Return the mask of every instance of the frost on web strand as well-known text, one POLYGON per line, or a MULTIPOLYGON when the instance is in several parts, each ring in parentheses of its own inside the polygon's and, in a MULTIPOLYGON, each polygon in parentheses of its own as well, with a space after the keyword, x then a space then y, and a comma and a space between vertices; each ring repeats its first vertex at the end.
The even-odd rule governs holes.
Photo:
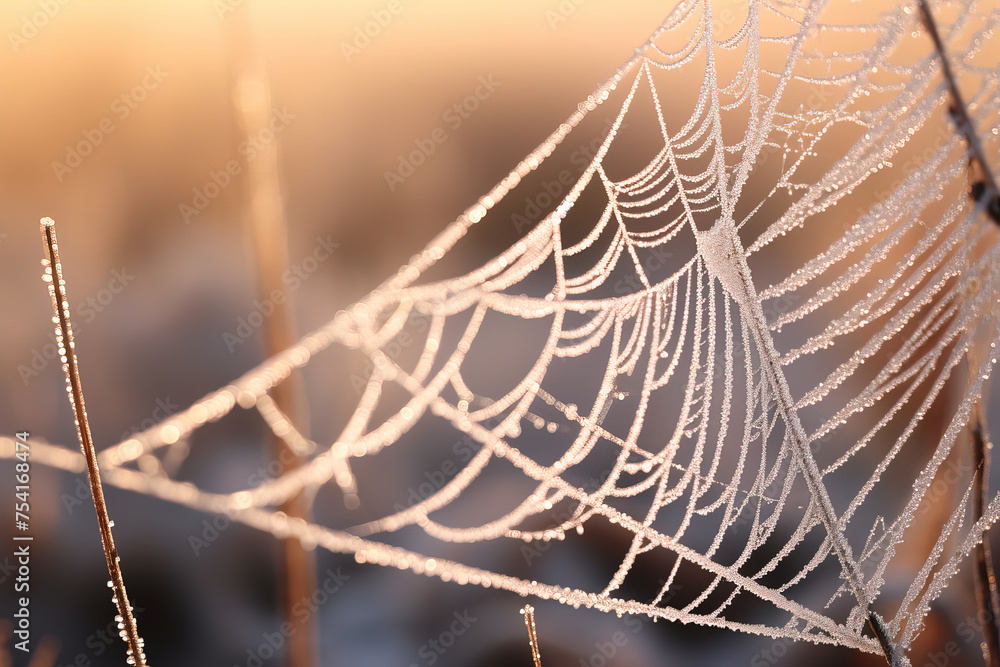
MULTIPOLYGON (((967 520, 968 479, 941 491, 943 473, 956 463, 968 414, 994 364, 996 233, 967 197, 966 148, 947 119, 947 91, 913 7, 872 3, 790 6, 752 3, 739 15, 714 16, 708 2, 679 4, 653 37, 532 154, 380 288, 287 351, 160 425, 103 453, 114 483, 203 509, 226 512, 278 536, 290 534, 357 559, 589 607, 880 651, 863 624, 870 609, 886 617, 891 636, 905 648, 919 631, 922 617, 997 512, 995 501, 978 526, 967 520), (358 393, 338 397, 356 406, 309 463, 277 479, 229 494, 210 494, 139 463, 188 445, 194 430, 239 408, 256 409, 281 438, 303 441, 266 396, 272 387, 331 347, 369 361, 358 393), (552 172, 574 166, 566 196, 547 200, 523 237, 479 268, 447 278, 448 261, 462 258, 478 229, 525 219, 522 201, 534 202, 552 172), (286 520, 273 509, 301 490, 330 484, 354 494, 375 520, 327 527, 286 520), (391 463, 419 453, 432 459, 458 437, 468 454, 433 491, 408 501, 403 477, 394 503, 381 501, 391 463), (616 564, 594 590, 568 584, 559 566, 599 544, 616 551, 616 564), (415 531, 440 540, 437 552, 421 556, 401 546, 415 531), (479 545, 462 564, 449 559, 449 542, 479 545), (599 146, 581 166, 575 158, 580 135, 599 146)), ((941 27, 988 150, 997 151, 997 72, 979 51, 997 20, 972 3, 954 7, 941 27)))

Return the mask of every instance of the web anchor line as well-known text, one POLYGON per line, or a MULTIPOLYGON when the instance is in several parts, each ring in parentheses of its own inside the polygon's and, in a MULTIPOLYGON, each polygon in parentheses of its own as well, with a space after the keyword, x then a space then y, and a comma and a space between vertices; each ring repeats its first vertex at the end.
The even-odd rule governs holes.
POLYGON ((958 86, 942 40, 927 0, 919 0, 923 21, 929 33, 941 61, 942 73, 952 99, 952 104, 949 108, 949 113, 958 130, 964 137, 969 147, 972 161, 978 164, 983 174, 983 178, 970 185, 969 194, 978 203, 986 199, 985 210, 993 221, 1000 225, 1000 189, 993 173, 985 157, 985 153, 964 99, 958 86))

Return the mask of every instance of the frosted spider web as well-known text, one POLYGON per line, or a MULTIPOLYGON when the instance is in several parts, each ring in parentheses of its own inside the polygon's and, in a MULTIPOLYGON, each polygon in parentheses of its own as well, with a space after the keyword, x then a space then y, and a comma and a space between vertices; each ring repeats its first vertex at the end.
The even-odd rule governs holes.
MULTIPOLYGON (((864 623, 872 609, 884 615, 890 636, 904 651, 920 631, 923 618, 1000 509, 995 497, 978 522, 970 516, 971 474, 951 479, 967 465, 967 426, 995 360, 997 232, 981 207, 965 194, 971 180, 967 146, 948 117, 948 90, 914 4, 762 2, 744 7, 682 1, 643 47, 541 145, 382 286, 289 349, 158 425, 102 452, 102 466, 109 483, 234 518, 270 532, 378 564, 571 604, 880 652, 864 623), (253 410, 294 450, 309 454, 306 465, 252 488, 222 493, 173 478, 159 462, 190 447, 195 430, 238 409, 253 410), (359 392, 336 440, 317 445, 296 430, 268 394, 296 369, 337 350, 369 362, 351 377, 359 392), (382 463, 407 447, 445 454, 456 437, 469 456, 443 483, 405 505, 406 472, 382 463), (288 518, 276 509, 297 494, 329 487, 373 517, 361 524, 334 527, 288 518), (600 589, 589 589, 554 565, 585 546, 592 530, 620 550, 600 589), (464 260, 477 228, 525 224, 531 231, 475 270, 439 277, 464 260), (395 509, 365 492, 381 465, 386 483, 400 485, 395 509), (569 165, 561 194, 553 195, 552 173, 569 165), (577 133, 594 147, 581 161, 577 133), (423 553, 398 546, 415 535, 423 553), (538 554, 541 570, 525 564, 524 553, 538 554), (659 582, 634 577, 653 571, 659 582)), ((997 154, 999 72, 984 45, 1000 20, 997 11, 972 3, 935 5, 942 34, 988 154, 997 154)), ((79 453, 41 444, 32 457, 68 469, 82 469, 79 453)))

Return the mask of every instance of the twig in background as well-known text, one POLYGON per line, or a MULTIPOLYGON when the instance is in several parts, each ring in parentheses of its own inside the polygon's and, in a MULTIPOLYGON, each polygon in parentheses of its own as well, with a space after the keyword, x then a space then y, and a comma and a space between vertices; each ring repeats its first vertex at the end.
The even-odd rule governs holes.
MULTIPOLYGON (((972 161, 977 164, 983 178, 970 186, 970 194, 977 203, 985 199, 984 208, 995 222, 1000 223, 1000 190, 989 165, 965 101, 958 86, 935 21, 927 0, 919 0, 923 20, 941 60, 942 72, 952 100, 950 114, 958 130, 967 142, 972 161)), ((999 604, 988 533, 984 533, 974 552, 975 593, 980 614, 983 642, 982 647, 985 663, 990 667, 1000 667, 1000 634, 997 627, 999 604)), ((981 400, 975 407, 975 424, 972 429, 974 469, 973 488, 973 520, 978 521, 982 518, 987 497, 987 484, 989 473, 989 439, 981 400)))
POLYGON ((902 652, 891 639, 890 633, 883 620, 875 611, 868 611, 868 621, 869 625, 876 637, 883 651, 884 656, 891 667, 905 667, 910 664, 902 652))
POLYGON ((921 9, 923 20, 941 60, 942 72, 952 100, 950 114, 958 130, 963 136, 968 144, 972 159, 979 165, 983 175, 983 180, 972 184, 970 193, 977 202, 986 195, 988 199, 985 206, 987 212, 994 221, 1000 224, 1000 189, 985 157, 985 153, 968 110, 967 105, 960 91, 927 0, 920 0, 919 4, 921 9))
POLYGON ((59 256, 54 221, 50 218, 42 218, 41 229, 46 255, 43 279, 47 282, 55 313, 56 335, 69 390, 69 396, 82 449, 87 465, 88 476, 110 577, 109 585, 113 591, 113 600, 119 611, 116 620, 120 629, 120 635, 128 645, 128 664, 145 667, 144 641, 139 636, 136 622, 129 603, 111 530, 113 523, 109 520, 101 483, 98 462, 90 430, 75 351, 75 345, 70 319, 70 310, 59 256))
POLYGON ((541 661, 534 617, 534 608, 530 605, 526 605, 521 611, 524 617, 528 632, 529 638, 529 643, 533 660, 534 667, 541 667, 541 661))
MULTIPOLYGON (((265 136, 271 116, 270 90, 265 68, 254 47, 249 7, 244 5, 231 19, 234 58, 233 71, 234 76, 233 103, 237 121, 244 138, 258 146, 255 158, 247 160, 246 170, 244 226, 251 240, 257 272, 258 289, 262 299, 269 300, 276 293, 284 293, 284 299, 272 299, 273 312, 263 321, 264 357, 273 357, 298 341, 291 294, 286 292, 283 276, 288 273, 287 226, 282 201, 276 138, 257 144, 255 137, 265 136)), ((286 664, 290 667, 311 667, 318 664, 318 628, 315 616, 303 619, 295 613, 296 606, 313 595, 316 588, 316 562, 313 552, 304 548, 300 540, 290 537, 283 541, 283 599, 285 620, 299 625, 298 631, 289 636, 286 664)), ((309 423, 299 374, 293 371, 287 379, 272 389, 273 403, 265 397, 262 403, 286 422, 287 428, 298 436, 309 423)), ((274 436, 272 452, 288 472, 301 466, 307 453, 288 438, 274 436)), ((289 518, 310 520, 310 490, 306 489, 286 501, 281 508, 289 518)))
MULTIPOLYGON (((988 534, 984 532, 982 540, 976 548, 974 554, 974 567, 976 595, 983 636, 983 647, 984 659, 988 667, 1000 667, 1000 635, 997 624, 1000 607, 988 534)), ((987 482, 989 475, 991 445, 981 402, 976 406, 976 421, 972 431, 973 457, 974 457, 973 520, 978 521, 982 518, 987 497, 987 482)))

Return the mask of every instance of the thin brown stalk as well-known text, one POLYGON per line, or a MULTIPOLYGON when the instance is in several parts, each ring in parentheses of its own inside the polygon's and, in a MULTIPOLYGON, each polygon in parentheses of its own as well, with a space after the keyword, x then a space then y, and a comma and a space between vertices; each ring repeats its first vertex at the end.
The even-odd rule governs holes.
POLYGON ((978 164, 984 179, 979 183, 973 184, 971 193, 976 200, 986 197, 986 210, 995 222, 1000 223, 1000 190, 994 175, 985 157, 985 152, 965 101, 959 88, 942 40, 927 0, 919 0, 923 21, 930 35, 941 62, 942 71, 952 102, 950 112, 958 130, 967 142, 972 160, 978 164))
POLYGON ((79 439, 86 462, 91 492, 94 502, 115 603, 119 613, 116 619, 121 629, 120 634, 128 645, 129 665, 146 666, 143 642, 139 635, 136 622, 129 603, 120 567, 120 561, 113 539, 110 521, 102 488, 97 457, 89 425, 75 350, 75 344, 70 319, 70 311, 59 254, 54 221, 50 218, 43 218, 41 222, 41 230, 46 256, 43 280, 47 281, 55 314, 56 334, 68 386, 70 402, 73 410, 79 439))
MULTIPOLYGON (((983 645, 984 659, 987 667, 1000 667, 1000 629, 997 624, 1000 607, 988 535, 984 532, 983 537, 974 554, 974 568, 976 596, 984 641, 983 645)), ((991 446, 981 403, 977 408, 978 416, 972 430, 972 441, 975 470, 973 481, 973 520, 978 521, 982 518, 987 499, 991 446)))
POLYGON ((534 610, 531 605, 527 605, 520 611, 523 614, 529 637, 529 644, 533 660, 534 667, 541 667, 541 661, 534 617, 534 610))
MULTIPOLYGON (((247 164, 245 227, 251 237, 261 299, 270 301, 274 310, 262 324, 265 358, 273 357, 297 341, 292 296, 283 278, 288 272, 287 227, 282 200, 276 137, 268 141, 256 141, 267 134, 272 112, 268 80, 263 64, 254 47, 248 6, 230 16, 235 55, 233 100, 238 124, 246 141, 255 141, 258 153, 247 164), (273 299, 274 293, 283 293, 284 299, 273 299)), ((314 552, 304 548, 298 539, 290 537, 283 541, 283 610, 286 621, 298 624, 297 631, 288 637, 287 667, 311 667, 318 664, 318 629, 315 615, 301 621, 295 611, 302 600, 310 598, 316 589, 316 566, 314 552)), ((303 433, 308 419, 299 375, 295 372, 271 391, 274 406, 298 433, 303 433)), ((302 465, 304 453, 282 438, 273 434, 273 452, 288 473, 302 465)), ((311 512, 308 491, 302 491, 284 503, 281 509, 288 517, 309 520, 311 512)))
MULTIPOLYGON (((982 181, 972 185, 970 193, 978 203, 985 197, 985 209, 995 222, 1000 223, 1000 190, 994 175, 985 157, 985 153, 964 99, 959 88, 936 23, 927 0, 919 0, 923 20, 941 60, 942 73, 952 99, 950 112, 958 130, 966 140, 972 161, 977 164, 982 174, 982 181)), ((1000 608, 988 534, 984 533, 982 540, 976 548, 974 556, 974 570, 976 595, 984 642, 982 646, 985 662, 988 667, 1000 667, 1000 630, 997 625, 1000 608)), ((972 429, 972 441, 975 470, 973 480, 973 519, 978 522, 982 517, 987 500, 990 442, 981 402, 976 407, 975 423, 972 429)))
POLYGON ((909 664, 898 647, 894 643, 889 635, 889 631, 881 617, 873 611, 869 611, 868 616, 868 622, 870 627, 878 640, 883 651, 884 656, 891 667, 902 667, 909 664))

